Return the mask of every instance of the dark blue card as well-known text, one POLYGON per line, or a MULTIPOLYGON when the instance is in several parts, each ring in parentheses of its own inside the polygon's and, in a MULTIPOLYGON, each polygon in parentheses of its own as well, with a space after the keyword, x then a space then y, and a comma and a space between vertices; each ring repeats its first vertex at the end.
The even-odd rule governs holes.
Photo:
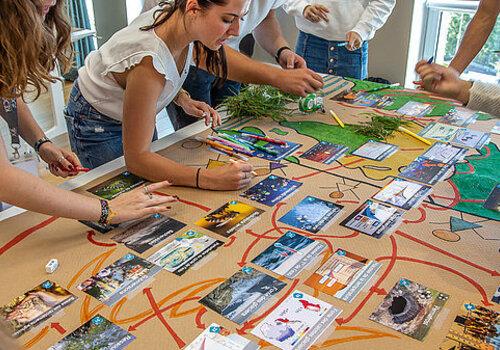
POLYGON ((240 196, 263 204, 269 206, 273 206, 295 192, 303 183, 273 175, 271 175, 244 192, 240 196))
POLYGON ((348 147, 342 145, 334 144, 326 141, 322 141, 317 144, 302 154, 299 158, 304 158, 309 160, 326 164, 330 164, 344 155, 348 151, 348 147))

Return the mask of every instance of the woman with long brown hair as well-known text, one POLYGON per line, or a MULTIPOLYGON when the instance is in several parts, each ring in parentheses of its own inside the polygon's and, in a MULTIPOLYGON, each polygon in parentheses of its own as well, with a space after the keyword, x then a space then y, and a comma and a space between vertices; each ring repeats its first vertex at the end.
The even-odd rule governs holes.
POLYGON ((177 0, 166 2, 141 15, 127 27, 118 32, 102 46, 87 57, 85 64, 79 71, 79 77, 73 88, 67 109, 67 122, 72 150, 77 153, 85 166, 93 168, 123 155, 130 170, 149 180, 160 181, 168 178, 175 185, 215 190, 234 190, 243 188, 251 182, 252 166, 244 162, 237 162, 214 169, 196 168, 185 166, 152 152, 149 147, 155 134, 155 115, 171 102, 178 104, 188 115, 204 118, 207 125, 211 122, 213 127, 220 123, 220 115, 207 104, 194 100, 181 88, 191 64, 197 65, 223 80, 227 78, 244 83, 269 84, 288 92, 304 95, 322 87, 322 77, 307 69, 285 70, 255 61, 223 45, 228 38, 239 35, 239 23, 247 12, 249 0, 177 0))
MULTIPOLYGON (((8 122, 13 145, 19 145, 19 137, 23 138, 27 143, 33 146, 43 160, 48 163, 53 174, 64 177, 76 174, 81 165, 78 159, 72 152, 68 152, 52 144, 35 121, 22 95, 30 90, 37 98, 48 83, 56 80, 50 73, 55 69, 57 60, 63 69, 69 67, 71 62, 70 39, 70 26, 66 20, 64 4, 64 0, 0 0, 0 115, 8 122)), ((45 214, 104 223, 116 223, 142 217, 167 210, 166 203, 176 200, 171 197, 158 196, 151 194, 155 190, 168 185, 167 181, 129 192, 109 202, 62 190, 52 186, 40 179, 11 165, 6 149, 0 141, 0 202, 4 202, 33 211, 45 214)))

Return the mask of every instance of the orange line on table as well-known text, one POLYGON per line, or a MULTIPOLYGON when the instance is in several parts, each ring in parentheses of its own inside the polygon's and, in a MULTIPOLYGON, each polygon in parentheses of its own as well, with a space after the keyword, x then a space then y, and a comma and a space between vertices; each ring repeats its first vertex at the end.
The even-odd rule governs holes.
POLYGON ((396 241, 393 235, 390 236, 391 244, 392 248, 391 259, 387 267, 381 276, 369 291, 365 298, 361 302, 349 316, 345 318, 337 318, 336 321, 340 326, 351 321, 362 309, 371 297, 376 289, 377 289, 389 274, 393 268, 395 264, 397 256, 397 246, 396 241))
POLYGON ((85 323, 86 322, 96 315, 103 309, 104 305, 105 304, 99 304, 94 308, 91 311, 90 308, 91 297, 87 295, 84 298, 83 302, 80 309, 80 319, 81 323, 85 323))
POLYGON ((48 334, 49 330, 49 326, 46 326, 40 330, 38 334, 37 334, 23 345, 23 347, 24 349, 28 349, 32 347, 36 344, 48 334))
POLYGON ((22 232, 15 237, 0 248, 0 256, 30 235, 47 226, 59 218, 57 217, 53 216, 48 219, 22 232))
POLYGON ((100 271, 102 266, 106 260, 117 248, 113 248, 101 254, 83 266, 71 279, 67 286, 68 289, 72 287, 80 277, 83 273, 86 270, 94 263, 98 262, 97 263, 92 272, 92 276, 96 274, 100 271))
MULTIPOLYGON (((206 285, 206 289, 216 284, 219 284, 225 280, 224 278, 213 278, 215 279, 206 280, 191 284, 176 291, 171 293, 158 302, 158 306, 161 307, 168 301, 176 296, 177 296, 193 287, 200 285, 206 285)), ((129 317, 124 319, 118 319, 118 312, 109 320, 118 325, 126 324, 138 321, 144 318, 149 317, 154 314, 151 308, 148 310, 144 311, 134 316, 129 317)))

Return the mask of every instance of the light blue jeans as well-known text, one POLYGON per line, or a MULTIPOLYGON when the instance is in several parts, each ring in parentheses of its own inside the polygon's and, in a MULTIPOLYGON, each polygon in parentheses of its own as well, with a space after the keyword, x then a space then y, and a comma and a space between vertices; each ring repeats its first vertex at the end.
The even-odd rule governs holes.
MULTIPOLYGON (((97 111, 83 96, 80 91, 77 79, 73 86, 65 112, 66 121, 69 139, 72 151, 77 154, 83 166, 91 169, 113 160, 123 155, 122 123, 104 115, 97 111)), ((157 139, 157 133, 155 129, 153 141, 157 139)))
POLYGON ((347 50, 345 46, 338 47, 337 44, 345 43, 341 41, 329 41, 316 36, 299 31, 299 33, 296 44, 296 53, 304 58, 309 68, 319 73, 336 75, 344 77, 349 77, 359 79, 366 79, 368 75, 368 42, 364 42, 359 50, 351 51, 347 50))

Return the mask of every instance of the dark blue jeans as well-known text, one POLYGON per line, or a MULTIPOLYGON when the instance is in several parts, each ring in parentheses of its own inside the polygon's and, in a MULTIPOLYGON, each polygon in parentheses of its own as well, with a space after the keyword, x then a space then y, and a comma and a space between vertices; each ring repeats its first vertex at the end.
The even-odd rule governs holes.
MULTIPOLYGON (((201 69, 191 66, 183 87, 191 96, 192 99, 204 102, 215 108, 225 97, 235 95, 239 93, 241 85, 240 83, 234 81, 228 80, 220 87, 217 86, 217 77, 201 69)), ((168 113, 175 130, 180 129, 200 119, 186 115, 180 107, 171 105, 168 109, 168 113)))
MULTIPOLYGON (((74 153, 76 153, 84 167, 94 168, 113 160, 123 155, 122 127, 122 123, 104 115, 99 112, 83 97, 78 86, 78 81, 75 81, 69 99, 65 112, 66 121, 71 148, 74 153)), ((153 141, 157 139, 157 133, 155 129, 153 141)))
POLYGON ((304 58, 309 68, 319 73, 336 75, 344 77, 349 77, 359 79, 365 79, 368 75, 368 42, 364 42, 359 50, 351 51, 347 50, 345 46, 341 47, 337 46, 343 41, 329 41, 310 34, 300 31, 296 43, 296 53, 304 58))

